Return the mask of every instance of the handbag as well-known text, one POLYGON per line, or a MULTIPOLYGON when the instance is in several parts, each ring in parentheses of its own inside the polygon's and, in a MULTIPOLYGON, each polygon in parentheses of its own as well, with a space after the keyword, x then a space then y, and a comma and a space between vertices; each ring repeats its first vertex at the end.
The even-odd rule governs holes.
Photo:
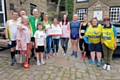
POLYGON ((26 54, 20 54, 18 53, 15 55, 16 63, 24 63, 26 58, 26 54))

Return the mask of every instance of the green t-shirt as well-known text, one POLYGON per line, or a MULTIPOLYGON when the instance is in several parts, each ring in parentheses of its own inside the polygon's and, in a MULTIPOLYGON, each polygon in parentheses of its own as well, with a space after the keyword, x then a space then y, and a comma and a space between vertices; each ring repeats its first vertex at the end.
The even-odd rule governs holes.
POLYGON ((31 29, 32 33, 32 35, 33 37, 37 29, 37 23, 41 22, 41 21, 38 17, 37 20, 34 16, 30 16, 29 18, 29 22, 32 30, 31 29))

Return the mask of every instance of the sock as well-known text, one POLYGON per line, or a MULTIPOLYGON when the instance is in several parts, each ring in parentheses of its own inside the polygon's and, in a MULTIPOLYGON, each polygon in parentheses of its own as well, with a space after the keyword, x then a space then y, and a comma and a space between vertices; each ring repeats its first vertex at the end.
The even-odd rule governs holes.
POLYGON ((40 63, 39 59, 38 61, 37 59, 37 63, 40 63))
POLYGON ((31 58, 28 59, 28 64, 30 64, 30 60, 31 58))
POLYGON ((32 52, 31 57, 34 57, 34 48, 32 48, 31 51, 32 52))
POLYGON ((11 59, 14 60, 15 58, 15 51, 11 52, 11 59))
POLYGON ((44 61, 42 58, 41 61, 44 61))

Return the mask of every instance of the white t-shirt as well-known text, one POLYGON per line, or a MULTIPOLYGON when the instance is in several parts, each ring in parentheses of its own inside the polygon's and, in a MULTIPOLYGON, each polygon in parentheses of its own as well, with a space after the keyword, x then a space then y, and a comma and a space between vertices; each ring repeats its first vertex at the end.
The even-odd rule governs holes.
POLYGON ((35 37, 37 41, 36 44, 39 46, 44 46, 44 41, 46 38, 46 34, 42 31, 37 30, 34 35, 34 37, 35 37))
MULTIPOLYGON (((61 28, 59 24, 56 26, 55 27, 52 23, 52 29, 56 29, 61 28)), ((59 39, 61 37, 59 36, 53 36, 53 39, 59 39)))
POLYGON ((50 28, 50 25, 49 24, 45 25, 46 27, 46 29, 48 29, 46 32, 46 37, 48 34, 48 30, 50 30, 47 28, 50 28))

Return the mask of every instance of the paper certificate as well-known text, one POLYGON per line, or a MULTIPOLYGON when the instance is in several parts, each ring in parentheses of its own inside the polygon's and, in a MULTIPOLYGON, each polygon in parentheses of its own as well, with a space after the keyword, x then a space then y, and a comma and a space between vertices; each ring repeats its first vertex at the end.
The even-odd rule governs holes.
POLYGON ((53 29, 49 29, 48 32, 48 36, 61 36, 62 34, 61 28, 51 28, 53 29))

